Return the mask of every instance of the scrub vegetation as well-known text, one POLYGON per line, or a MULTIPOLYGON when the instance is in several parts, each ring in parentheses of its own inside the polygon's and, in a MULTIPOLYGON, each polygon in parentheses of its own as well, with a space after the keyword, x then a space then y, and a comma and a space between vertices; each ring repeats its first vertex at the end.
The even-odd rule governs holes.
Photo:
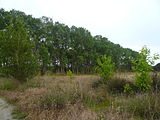
POLYGON ((150 56, 150 51, 145 45, 139 53, 127 48, 123 48, 119 45, 112 43, 106 38, 99 35, 93 37, 87 29, 74 27, 69 27, 56 21, 54 24, 53 20, 47 17, 37 18, 33 18, 32 16, 16 10, 6 11, 4 9, 0 9, 0 96, 4 97, 8 102, 14 105, 13 116, 18 119, 35 120, 160 120, 160 77, 159 72, 155 71, 159 69, 158 64, 154 67, 152 67, 155 60, 159 59, 159 55, 150 56))

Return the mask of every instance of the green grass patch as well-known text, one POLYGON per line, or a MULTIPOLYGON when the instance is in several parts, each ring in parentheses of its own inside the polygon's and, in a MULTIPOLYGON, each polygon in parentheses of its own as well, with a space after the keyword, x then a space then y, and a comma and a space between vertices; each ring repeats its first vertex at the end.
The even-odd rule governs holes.
POLYGON ((98 103, 100 104, 94 103, 90 104, 86 104, 86 106, 95 111, 100 111, 105 109, 112 104, 109 103, 111 102, 105 101, 107 102, 98 103))
POLYGON ((23 120, 26 118, 27 114, 26 113, 21 111, 21 110, 17 108, 13 110, 12 114, 14 119, 23 120))

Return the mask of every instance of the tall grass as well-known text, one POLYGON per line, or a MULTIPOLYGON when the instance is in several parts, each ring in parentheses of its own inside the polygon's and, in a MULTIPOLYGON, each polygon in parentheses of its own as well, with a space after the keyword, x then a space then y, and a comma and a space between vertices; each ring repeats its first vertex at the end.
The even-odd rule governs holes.
POLYGON ((18 87, 19 83, 19 82, 13 79, 5 78, 0 78, 0 90, 14 90, 18 87))
POLYGON ((58 120, 91 120, 145 120, 143 119, 150 120, 160 120, 160 95, 159 91, 154 91, 145 93, 141 93, 135 92, 135 94, 128 95, 124 93, 124 85, 127 84, 131 85, 132 88, 136 90, 133 83, 130 80, 128 81, 124 78, 116 76, 108 80, 109 81, 105 84, 98 83, 99 77, 95 76, 75 76, 73 81, 71 82, 69 76, 52 76, 48 76, 38 77, 33 80, 31 80, 24 84, 20 85, 20 88, 24 88, 24 90, 18 91, 9 91, 7 95, 5 90, 6 95, 13 100, 16 99, 17 103, 20 107, 22 111, 27 113, 25 117, 31 120, 37 119, 58 120), (99 84, 95 87, 92 86, 95 81, 99 84))
POLYGON ((152 93, 139 94, 131 96, 125 97, 126 96, 117 97, 120 98, 116 100, 115 105, 117 107, 120 109, 120 114, 124 114, 124 113, 126 114, 127 112, 128 116, 132 116, 143 119, 148 120, 159 120, 160 118, 160 104, 159 99, 160 101, 160 96, 159 92, 158 94, 152 92, 152 93))
POLYGON ((139 116, 148 120, 156 120, 160 119, 160 101, 159 103, 160 98, 160 94, 150 93, 148 94, 144 94, 136 96, 133 100, 133 98, 128 100, 128 102, 126 102, 126 106, 127 104, 126 108, 129 112, 133 113, 135 116, 139 116))

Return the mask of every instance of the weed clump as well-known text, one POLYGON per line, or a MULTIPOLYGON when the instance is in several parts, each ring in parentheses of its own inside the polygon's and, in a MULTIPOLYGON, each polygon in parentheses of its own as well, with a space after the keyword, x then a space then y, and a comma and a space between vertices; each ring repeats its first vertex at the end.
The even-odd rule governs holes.
POLYGON ((133 92, 132 87, 128 84, 127 83, 124 87, 124 92, 128 94, 134 93, 133 92))

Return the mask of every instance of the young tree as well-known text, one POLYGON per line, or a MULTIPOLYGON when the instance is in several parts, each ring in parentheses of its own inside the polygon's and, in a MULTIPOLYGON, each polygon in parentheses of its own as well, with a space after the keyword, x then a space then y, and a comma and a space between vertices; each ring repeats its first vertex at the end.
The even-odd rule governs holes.
POLYGON ((96 69, 100 75, 100 77, 101 77, 103 82, 107 82, 107 80, 109 80, 113 74, 114 70, 114 64, 112 62, 111 57, 102 56, 100 60, 99 58, 97 61, 98 65, 96 68, 96 69))
POLYGON ((34 47, 33 41, 31 41, 27 33, 27 31, 23 26, 23 22, 20 20, 15 20, 11 22, 9 26, 4 29, 0 31, 0 69, 2 73, 8 76, 11 76, 19 80, 20 81, 26 81, 27 79, 32 77, 37 73, 38 69, 38 60, 36 56, 33 51, 34 47))
POLYGON ((148 47, 144 46, 141 50, 140 52, 138 61, 137 61, 133 59, 132 62, 135 66, 134 65, 133 70, 137 72, 135 76, 135 84, 139 89, 140 91, 145 92, 151 89, 151 85, 153 81, 152 80, 150 75, 149 74, 152 70, 152 66, 150 66, 154 64, 154 60, 158 59, 159 57, 155 55, 152 58, 150 55, 150 50, 146 48, 148 47))

